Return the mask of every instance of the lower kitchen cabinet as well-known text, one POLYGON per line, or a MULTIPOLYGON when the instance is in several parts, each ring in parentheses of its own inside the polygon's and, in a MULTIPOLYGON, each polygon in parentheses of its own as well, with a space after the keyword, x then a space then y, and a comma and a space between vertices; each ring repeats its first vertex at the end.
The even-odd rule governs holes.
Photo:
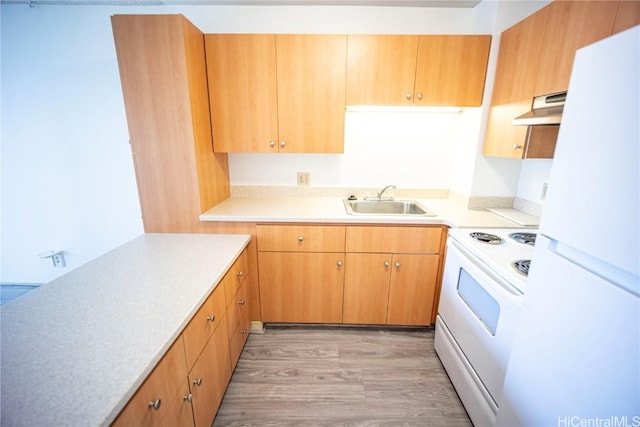
POLYGON ((250 328, 250 323, 248 301, 249 301, 248 288, 247 284, 243 284, 238 290, 235 295, 230 298, 227 309, 229 346, 231 368, 232 372, 236 365, 248 336, 250 328))
POLYGON ((346 228, 346 252, 343 318, 343 323, 406 325, 431 325, 437 285, 440 270, 440 250, 443 233, 442 227, 353 226, 346 228))
POLYGON ((343 323, 366 324, 421 325, 430 325, 439 265, 439 255, 407 254, 353 254, 346 254, 343 319, 343 323))
POLYGON ((343 287, 344 277, 344 251, 345 227, 329 225, 303 225, 259 224, 257 228, 258 258, 260 285, 260 296, 263 322, 324 323, 340 323, 342 319, 343 287))
POLYGON ((247 250, 245 249, 195 314, 177 339, 120 414, 112 425, 125 427, 142 425, 147 426, 210 426, 214 419, 236 364, 248 335, 250 320, 248 307, 249 295, 247 260, 247 250))
POLYGON ((225 316, 218 327, 209 340, 201 354, 189 373, 189 381, 192 395, 193 417, 196 426, 211 426, 231 377, 231 369, 229 349, 229 339, 225 316))
POLYGON ((405 254, 394 254, 392 262, 392 272, 390 280, 389 299, 387 313, 387 324, 398 325, 429 325, 431 321, 440 256, 439 255, 405 254))
POLYGON ((189 402, 189 390, 187 381, 186 361, 182 337, 179 337, 167 352, 113 423, 112 425, 125 427, 138 425, 151 426, 161 426, 192 425, 194 420, 189 402))
POLYGON ((258 252, 259 264, 260 290, 262 310, 262 321, 269 322, 322 323, 342 323, 343 288, 344 278, 344 253, 284 252, 258 252))

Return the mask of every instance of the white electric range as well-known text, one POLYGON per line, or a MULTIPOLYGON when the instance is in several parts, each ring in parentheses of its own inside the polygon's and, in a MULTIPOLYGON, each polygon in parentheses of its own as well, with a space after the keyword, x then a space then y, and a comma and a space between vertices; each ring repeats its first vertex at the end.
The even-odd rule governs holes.
POLYGON ((522 300, 527 288, 527 275, 535 243, 536 229, 473 229, 460 228, 449 230, 442 287, 435 332, 435 348, 474 425, 494 426, 498 407, 497 403, 501 393, 522 300))

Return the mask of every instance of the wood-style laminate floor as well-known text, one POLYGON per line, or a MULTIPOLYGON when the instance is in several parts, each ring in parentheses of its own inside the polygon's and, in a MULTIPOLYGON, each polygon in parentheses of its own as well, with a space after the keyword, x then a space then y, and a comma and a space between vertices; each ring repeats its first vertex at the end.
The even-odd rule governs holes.
POLYGON ((435 426, 472 426, 470 421, 433 348, 433 330, 413 330, 409 331, 329 328, 275 328, 267 328, 265 334, 251 334, 248 340, 215 420, 213 426, 435 426))

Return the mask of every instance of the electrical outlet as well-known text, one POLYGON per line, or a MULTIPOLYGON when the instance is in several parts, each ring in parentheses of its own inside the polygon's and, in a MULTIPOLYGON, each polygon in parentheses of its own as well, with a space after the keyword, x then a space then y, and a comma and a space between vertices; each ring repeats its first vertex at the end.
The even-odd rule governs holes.
POLYGON ((308 172, 297 172, 297 185, 300 186, 309 186, 310 184, 310 173, 308 172))
POLYGON ((546 200, 548 188, 548 183, 543 183, 540 198, 540 200, 546 200))
POLYGON ((64 256, 62 252, 58 252, 58 253, 53 254, 51 258, 52 258, 53 266, 56 267, 65 267, 65 261, 64 256))

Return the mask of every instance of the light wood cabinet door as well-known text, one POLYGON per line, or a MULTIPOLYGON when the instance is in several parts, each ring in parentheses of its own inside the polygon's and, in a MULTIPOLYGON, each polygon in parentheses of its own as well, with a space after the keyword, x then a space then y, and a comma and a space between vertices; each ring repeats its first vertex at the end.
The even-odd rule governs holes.
POLYGON ((405 36, 389 35, 348 35, 347 85, 347 92, 346 101, 347 105, 413 105, 413 97, 418 45, 418 36, 409 35, 405 36))
POLYGON ((245 249, 225 275, 222 281, 222 285, 224 289, 226 302, 227 306, 234 298, 234 296, 245 282, 249 276, 248 251, 245 249))
POLYGON ((415 79, 415 90, 414 105, 443 106, 481 106, 482 102, 491 38, 487 35, 427 35, 419 37, 419 41, 415 79))
POLYGON ((278 122, 276 72, 276 49, 275 34, 206 34, 205 39, 210 104, 214 149, 218 152, 278 152, 278 122))
POLYGON ((259 252, 259 267, 262 320, 266 322, 327 323, 342 323, 342 314, 344 273, 344 253, 307 253, 285 252, 259 252))
POLYGON ((213 154, 203 35, 198 29, 181 15, 115 15, 111 18, 118 62, 145 232, 198 232, 202 228, 199 215, 216 204, 229 197, 229 176, 227 156, 223 154, 213 154))
POLYGON ((233 371, 239 359, 250 332, 251 322, 249 316, 249 307, 247 306, 248 298, 248 288, 245 283, 238 291, 234 300, 229 304, 228 309, 229 324, 234 324, 234 326, 229 326, 230 348, 230 356, 231 370, 233 371))
POLYGON ((527 126, 514 126, 512 122, 514 118, 530 110, 534 91, 542 42, 541 32, 546 25, 548 10, 544 8, 537 12, 502 33, 494 86, 484 147, 484 155, 512 158, 523 158, 527 133, 527 126))
POLYGON ((624 0, 618 2, 618 6, 612 34, 615 34, 640 24, 640 1, 636 0, 624 0))
POLYGON ((191 425, 193 421, 190 404, 185 406, 189 409, 185 409, 184 399, 185 393, 185 381, 187 377, 187 369, 182 336, 181 335, 166 353, 114 422, 112 426, 119 426, 126 427, 135 425, 156 426, 172 425, 173 421, 180 418, 183 422, 174 425, 191 425))
POLYGON ((226 311, 226 305, 224 288, 221 282, 204 303, 183 331, 183 335, 187 366, 191 368, 199 356, 212 333, 214 332, 222 320, 226 311))
POLYGON ((288 35, 280 34, 276 36, 278 100, 279 151, 286 153, 342 153, 344 149, 344 126, 346 75, 347 35, 288 35))
POLYGON ((535 96, 567 91, 574 57, 576 50, 610 35, 614 24, 618 7, 618 2, 612 1, 554 1, 548 7, 548 16, 544 31, 543 49, 538 53, 540 58, 534 94, 535 96))
POLYGON ((392 254, 354 254, 346 253, 344 294, 343 323, 364 324, 386 324, 392 254))
POLYGON ((429 325, 431 321, 440 257, 436 255, 394 254, 391 267, 392 268, 387 315, 387 324, 400 325, 429 325))
POLYGON ((491 37, 482 35, 478 36, 384 35, 348 35, 347 83, 347 105, 396 105, 481 106, 491 37))
POLYGON ((211 426, 223 397, 231 375, 229 348, 229 339, 225 317, 208 342, 189 374, 189 379, 191 387, 193 411, 195 426, 211 426))

